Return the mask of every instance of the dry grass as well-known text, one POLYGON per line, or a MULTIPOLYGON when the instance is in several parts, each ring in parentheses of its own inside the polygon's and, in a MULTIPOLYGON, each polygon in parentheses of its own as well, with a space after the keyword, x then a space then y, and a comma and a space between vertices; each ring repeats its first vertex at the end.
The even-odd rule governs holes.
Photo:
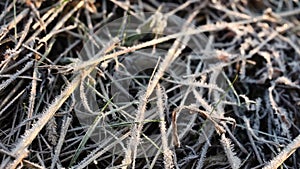
POLYGON ((222 0, 156 1, 76 0, 36 0, 5 0, 0 2, 0 55, 0 168, 174 168, 299 168, 300 107, 300 47, 300 2, 296 0, 235 0, 222 0))

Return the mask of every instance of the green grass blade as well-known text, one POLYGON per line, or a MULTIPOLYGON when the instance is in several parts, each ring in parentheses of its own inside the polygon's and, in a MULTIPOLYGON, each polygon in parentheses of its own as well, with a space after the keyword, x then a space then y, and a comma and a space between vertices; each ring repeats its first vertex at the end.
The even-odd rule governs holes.
POLYGON ((95 129, 101 119, 103 113, 102 113, 107 107, 112 100, 114 96, 109 100, 108 101, 101 110, 101 112, 97 116, 92 124, 89 128, 85 135, 84 136, 78 147, 75 152, 74 156, 73 156, 69 165, 70 168, 76 161, 85 145, 87 141, 95 129))

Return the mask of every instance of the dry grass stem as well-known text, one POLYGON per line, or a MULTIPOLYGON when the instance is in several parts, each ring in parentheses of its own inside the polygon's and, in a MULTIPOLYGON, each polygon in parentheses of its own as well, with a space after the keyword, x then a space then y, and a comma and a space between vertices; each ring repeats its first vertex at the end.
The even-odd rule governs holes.
POLYGON ((140 0, 134 1, 100 0, 5 0, 0 2, 0 96, 0 168, 179 168, 185 169, 198 168, 300 168, 299 158, 300 122, 299 108, 300 102, 300 39, 300 2, 283 0, 242 0, 238 1, 224 0, 190 0, 184 1, 140 0))
POLYGON ((262 169, 272 169, 280 167, 284 161, 292 155, 300 146, 300 135, 299 135, 289 144, 274 158, 262 169))

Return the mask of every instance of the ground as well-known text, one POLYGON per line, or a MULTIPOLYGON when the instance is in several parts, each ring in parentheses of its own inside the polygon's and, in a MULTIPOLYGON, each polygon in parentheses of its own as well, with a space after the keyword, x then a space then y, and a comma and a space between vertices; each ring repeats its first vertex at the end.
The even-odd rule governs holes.
POLYGON ((300 84, 300 39, 300 2, 296 0, 206 0, 170 1, 62 0, 2 0, 0 4, 0 82, 0 168, 194 168, 300 168, 300 134, 300 84))

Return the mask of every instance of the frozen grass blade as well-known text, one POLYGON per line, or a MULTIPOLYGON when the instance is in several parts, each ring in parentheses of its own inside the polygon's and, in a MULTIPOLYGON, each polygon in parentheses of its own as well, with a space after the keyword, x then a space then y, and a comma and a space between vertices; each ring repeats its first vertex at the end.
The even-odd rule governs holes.
POLYGON ((300 135, 298 135, 295 139, 282 150, 279 154, 266 165, 263 169, 274 169, 280 167, 286 159, 294 153, 300 146, 300 135))
POLYGON ((162 100, 163 96, 161 87, 158 83, 156 91, 157 99, 157 106, 160 119, 160 128, 162 139, 161 137, 163 150, 164 159, 164 163, 165 169, 170 169, 174 167, 173 160, 173 155, 171 150, 169 149, 167 137, 165 120, 164 116, 163 99, 162 100))
POLYGON ((33 61, 29 61, 22 69, 13 75, 7 80, 1 83, 0 86, 0 92, 3 90, 14 81, 16 80, 18 76, 19 76, 33 66, 33 61))
MULTIPOLYGON (((70 163, 79 143, 86 133, 81 132, 83 128, 91 126, 76 123, 69 118, 77 109, 75 96, 69 99, 74 88, 80 89, 84 108, 94 111, 88 96, 86 83, 82 82, 89 75, 93 80, 92 93, 97 95, 97 102, 103 106, 112 95, 110 83, 119 82, 114 73, 123 69, 123 60, 130 60, 130 55, 146 48, 156 51, 161 49, 180 53, 177 60, 169 59, 169 63, 158 61, 159 66, 151 73, 159 73, 152 77, 146 92, 139 92, 134 96, 135 88, 118 86, 117 92, 126 93, 131 98, 120 103, 109 103, 105 111, 106 119, 111 130, 104 129, 106 134, 110 137, 82 147, 79 153, 88 155, 83 159, 75 162, 71 168, 115 168, 142 167, 155 168, 159 166, 187 169, 197 165, 197 168, 263 168, 278 168, 299 168, 299 153, 295 153, 299 146, 299 115, 298 108, 300 104, 299 94, 300 24, 298 17, 300 10, 298 1, 276 0, 239 1, 213 0, 188 0, 182 3, 163 3, 159 1, 128 1, 61 0, 57 1, 29 0, 2 0, 0 4, 0 74, 0 168, 65 168, 70 163), (117 23, 116 29, 105 29, 106 40, 96 32, 113 19, 129 15, 142 22, 130 31, 138 32, 151 24, 153 37, 131 38, 126 30, 134 22, 125 19, 117 23), (180 30, 184 24, 166 25, 163 18, 172 18, 176 14, 195 26, 185 31, 180 30), (80 60, 79 50, 88 38, 96 46, 86 53, 88 59, 80 60), (195 53, 186 47, 182 53, 180 45, 174 47, 173 42, 189 36, 194 45, 189 46, 195 53), (129 106, 150 105, 150 111, 140 108, 135 118, 128 110, 129 106), (174 150, 172 145, 166 145, 173 128, 173 140, 178 139, 177 145, 181 144, 180 152, 174 150), (182 60, 186 74, 181 74, 166 65, 176 65, 178 60, 182 60), (162 137, 154 140, 147 130, 160 125, 155 131, 162 133, 162 137), (148 157, 149 149, 143 146, 145 142, 138 143, 139 139, 149 142, 153 148, 154 157, 148 157), (209 41, 202 42, 198 40, 198 35, 204 32, 209 36, 209 41), (182 117, 191 115, 189 122, 179 121, 182 117), (234 83, 228 79, 235 79, 238 73, 240 82, 234 83), (148 18, 145 11, 150 11, 156 14, 148 18), (233 151, 231 140, 239 150, 233 151), (214 139, 216 134, 220 134, 220 140, 214 139), (226 153, 214 155, 211 151, 226 153), (123 162, 128 154, 129 163, 123 162), (155 89, 158 97, 152 98, 155 89), (167 156, 165 150, 173 150, 167 156), (69 111, 61 110, 64 105, 69 111), (160 121, 153 117, 160 115, 160 121), (229 163, 224 163, 227 156, 229 163), (171 119, 173 110, 175 118, 171 119), (237 158, 243 160, 241 165, 237 158), (165 76, 159 77, 162 71, 165 76), (153 109, 158 111, 149 114, 153 109), (53 140, 46 135, 52 135, 53 140), (266 163, 267 158, 272 161, 266 163), (93 69, 93 73, 87 68, 93 69), (99 46, 100 52, 96 51, 99 46)), ((140 86, 146 90, 148 81, 135 73, 123 72, 136 87, 140 86)))
POLYGON ((66 117, 65 115, 63 122, 63 124, 61 128, 61 131, 57 146, 55 148, 54 155, 51 161, 51 167, 49 168, 53 169, 57 163, 57 162, 59 158, 60 153, 63 146, 63 142, 64 144, 66 133, 67 135, 68 127, 70 126, 72 118, 70 117, 66 117))
POLYGON ((222 133, 221 138, 221 142, 223 146, 225 152, 227 156, 227 160, 228 160, 232 169, 237 169, 239 168, 241 164, 241 160, 237 157, 235 152, 233 150, 233 145, 231 145, 231 143, 230 139, 226 138, 224 133, 223 135, 222 133))
POLYGON ((88 71, 87 69, 84 73, 78 75, 73 79, 71 83, 69 83, 59 96, 57 96, 54 100, 44 112, 41 118, 39 118, 37 122, 32 125, 32 126, 33 127, 28 130, 26 130, 24 134, 20 140, 16 143, 15 147, 12 151, 16 159, 11 164, 7 165, 11 168, 16 168, 16 166, 20 163, 23 158, 27 156, 28 149, 27 151, 28 147, 36 137, 41 130, 46 124, 53 116, 55 113, 62 105, 74 91, 80 83, 81 82, 81 78, 86 76, 94 69, 90 67, 88 71))
POLYGON ((77 77, 70 83, 62 93, 62 94, 58 96, 43 114, 43 116, 28 130, 25 133, 21 139, 16 145, 12 152, 15 155, 16 159, 14 162, 9 165, 11 168, 15 168, 20 161, 26 156, 25 153, 28 147, 35 138, 40 131, 55 113, 61 106, 70 95, 72 94, 76 87, 80 82, 80 77, 77 77))

